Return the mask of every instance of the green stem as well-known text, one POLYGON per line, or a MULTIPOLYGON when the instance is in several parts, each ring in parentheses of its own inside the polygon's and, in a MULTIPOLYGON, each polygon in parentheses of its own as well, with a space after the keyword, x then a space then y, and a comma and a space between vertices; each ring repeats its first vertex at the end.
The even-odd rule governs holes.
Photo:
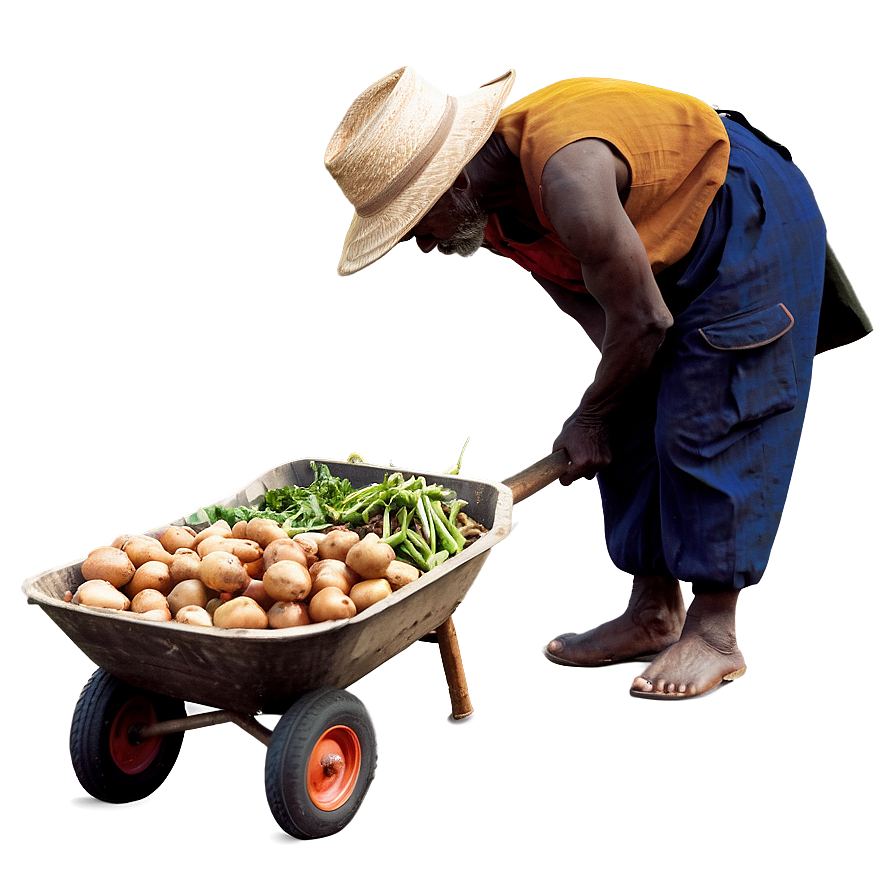
POLYGON ((430 568, 426 559, 414 546, 410 538, 399 544, 399 551, 405 554, 409 558, 411 563, 416 566, 422 571, 426 571, 430 568))
POLYGON ((443 537, 446 549, 452 554, 463 549, 465 545, 465 540, 461 534, 445 515, 442 507, 439 502, 431 502, 434 519, 443 537))

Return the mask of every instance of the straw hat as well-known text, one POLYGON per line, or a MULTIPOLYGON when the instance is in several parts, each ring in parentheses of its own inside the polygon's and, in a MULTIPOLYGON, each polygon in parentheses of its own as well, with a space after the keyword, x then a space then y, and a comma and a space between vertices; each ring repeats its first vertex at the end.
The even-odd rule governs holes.
POLYGON ((340 275, 349 275, 369 265, 392 249, 422 218, 455 181, 462 170, 490 137, 516 75, 512 70, 470 94, 457 98, 436 90, 409 67, 404 66, 372 85, 354 101, 329 142, 325 156, 325 165, 355 209, 337 269, 340 275))

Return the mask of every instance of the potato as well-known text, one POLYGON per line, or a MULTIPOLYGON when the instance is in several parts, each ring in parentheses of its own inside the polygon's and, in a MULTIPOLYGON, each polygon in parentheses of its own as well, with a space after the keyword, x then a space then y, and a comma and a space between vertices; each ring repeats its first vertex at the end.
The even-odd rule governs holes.
POLYGON ((163 546, 157 538, 147 535, 134 535, 129 537, 124 541, 122 548, 128 555, 135 567, 139 567, 149 561, 171 562, 172 556, 163 546))
POLYGON ((164 562, 159 560, 150 560, 137 567, 133 576, 123 590, 131 599, 140 591, 147 588, 155 589, 166 595, 171 589, 172 585, 169 566, 164 562))
POLYGON ((244 565, 251 578, 259 580, 262 578, 265 571, 263 553, 262 556, 252 562, 246 563, 244 565))
POLYGON ((199 566, 201 558, 197 552, 190 548, 179 548, 174 554, 169 569, 172 584, 175 585, 184 580, 195 579, 199 579, 199 566))
POLYGON ((181 609, 187 606, 197 606, 202 608, 206 607, 211 597, 211 593, 205 584, 199 579, 187 579, 175 584, 167 596, 167 603, 172 613, 176 616, 181 609))
POLYGON ((301 533, 293 536, 293 541, 301 547, 306 556, 307 566, 309 567, 319 559, 318 548, 319 540, 313 537, 311 533, 301 533))
POLYGON ((207 538, 215 536, 227 536, 231 534, 231 527, 225 520, 219 520, 197 534, 191 546, 194 550, 198 550, 198 545, 207 538))
POLYGON ((224 533, 212 533, 196 541, 193 549, 201 558, 215 550, 227 550, 224 546, 229 539, 224 533))
POLYGON ((283 538, 288 537, 286 533, 275 521, 259 517, 255 517, 247 522, 246 531, 246 537, 259 543, 263 550, 271 542, 279 538, 283 538))
POLYGON ((161 592, 152 588, 146 588, 136 593, 131 600, 130 611, 137 613, 144 613, 151 610, 169 610, 169 605, 166 596, 161 592))
POLYGON ((162 608, 151 609, 144 612, 135 614, 144 619, 149 621, 166 622, 171 621, 172 617, 169 608, 166 606, 162 608))
POLYGON ((73 604, 100 609, 127 610, 131 604, 129 598, 108 582, 103 580, 88 580, 79 586, 71 599, 73 604))
POLYGON ((197 545, 196 550, 201 558, 216 550, 225 551, 234 554, 244 564, 257 560, 263 556, 263 550, 257 542, 247 539, 241 539, 230 536, 212 535, 203 540, 197 545))
POLYGON ((190 548, 192 545, 197 533, 191 527, 172 525, 167 528, 159 537, 159 541, 168 553, 173 554, 180 548, 190 548))
POLYGON ((359 613, 392 594, 392 589, 388 581, 384 577, 374 579, 366 579, 354 585, 351 590, 349 596, 359 613))
POLYGON ((270 628, 280 629, 310 624, 311 620, 307 607, 304 603, 296 601, 278 601, 267 612, 270 628))
POLYGON ((312 596, 308 604, 308 611, 312 622, 319 622, 351 618, 355 616, 357 612, 355 605, 350 598, 337 587, 325 587, 312 596))
POLYGON ((300 562, 307 568, 307 553, 300 544, 289 538, 280 538, 269 543, 263 552, 264 569, 266 569, 279 560, 294 560, 300 562))
POLYGON ((268 594, 262 579, 252 579, 249 584, 243 592, 243 595, 251 598, 257 602, 267 612, 277 600, 268 594))
POLYGON ((336 528, 327 533, 318 546, 318 556, 322 559, 335 559, 345 562, 349 549, 360 542, 360 537, 357 533, 350 530, 336 528))
POLYGON ((223 548, 236 556, 244 564, 248 564, 263 558, 263 550, 258 542, 247 538, 240 538, 232 537, 225 540, 225 544, 223 548))
POLYGON ((381 578, 385 573, 390 563, 395 560, 395 553, 391 546, 383 542, 375 533, 371 532, 349 549, 345 558, 345 563, 365 579, 381 578))
POLYGON ((421 573, 418 568, 402 560, 393 560, 387 568, 383 577, 387 580, 394 591, 417 580, 421 573))
POLYGON ((94 549, 89 554, 80 567, 85 580, 95 579, 105 580, 117 588, 121 588, 131 580, 136 568, 126 552, 117 547, 109 546, 105 546, 94 549))
POLYGON ((353 586, 359 579, 358 575, 342 561, 334 559, 323 559, 312 565, 309 571, 312 578, 312 585, 311 594, 330 586, 337 587, 347 595, 353 586))
POLYGON ((262 580, 264 585, 265 592, 276 601, 288 600, 293 601, 302 600, 308 596, 312 587, 312 578, 303 561, 289 560, 279 560, 266 569, 262 580))
POLYGON ((181 607, 174 618, 174 622, 181 622, 187 625, 200 625, 210 629, 214 624, 208 610, 203 610, 202 607, 198 607, 193 604, 189 604, 185 607, 181 607))
POLYGON ((215 610, 213 621, 216 627, 231 629, 239 628, 256 629, 264 629, 268 627, 268 618, 266 613, 257 602, 248 597, 240 596, 224 602, 215 610))
POLYGON ((213 627, 213 622, 212 618, 207 610, 201 607, 193 605, 186 605, 181 608, 175 616, 175 622, 205 627, 213 627))
POLYGON ((214 551, 201 559, 199 569, 200 579, 206 586, 214 591, 229 593, 240 592, 246 588, 250 581, 250 577, 246 569, 235 555, 222 551, 214 551))

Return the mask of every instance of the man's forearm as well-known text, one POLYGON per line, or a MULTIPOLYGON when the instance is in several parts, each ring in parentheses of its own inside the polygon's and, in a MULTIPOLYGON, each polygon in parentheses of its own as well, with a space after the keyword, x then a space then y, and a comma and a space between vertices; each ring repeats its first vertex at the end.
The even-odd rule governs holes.
POLYGON ((617 325, 609 328, 604 339, 603 351, 593 381, 584 392, 578 414, 579 422, 586 424, 597 424, 605 420, 610 413, 624 401, 628 390, 649 368, 664 339, 666 326, 658 323, 636 326, 631 323, 621 326, 617 325))
POLYGON ((639 243, 631 255, 609 259, 599 265, 582 265, 585 284, 593 296, 613 297, 611 302, 604 299, 605 327, 600 361, 592 384, 586 390, 578 413, 582 423, 601 420, 623 401, 626 391, 650 366, 673 320, 645 259, 638 256, 643 250, 639 243))

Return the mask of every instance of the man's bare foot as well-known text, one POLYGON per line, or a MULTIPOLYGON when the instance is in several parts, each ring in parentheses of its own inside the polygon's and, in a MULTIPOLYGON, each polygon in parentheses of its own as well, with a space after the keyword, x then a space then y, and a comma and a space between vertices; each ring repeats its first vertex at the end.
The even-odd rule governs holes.
POLYGON ((591 667, 613 664, 652 656, 678 641, 685 619, 685 609, 678 581, 670 576, 636 577, 633 582, 632 594, 626 611, 620 617, 580 634, 564 634, 551 641, 544 649, 544 655, 551 661, 561 665, 591 667))
POLYGON ((746 670, 744 658, 737 645, 734 626, 734 613, 738 591, 715 594, 698 595, 691 604, 680 639, 660 653, 644 672, 634 679, 630 693, 635 696, 665 699, 677 699, 696 696, 708 692, 722 683, 740 677, 746 670))

